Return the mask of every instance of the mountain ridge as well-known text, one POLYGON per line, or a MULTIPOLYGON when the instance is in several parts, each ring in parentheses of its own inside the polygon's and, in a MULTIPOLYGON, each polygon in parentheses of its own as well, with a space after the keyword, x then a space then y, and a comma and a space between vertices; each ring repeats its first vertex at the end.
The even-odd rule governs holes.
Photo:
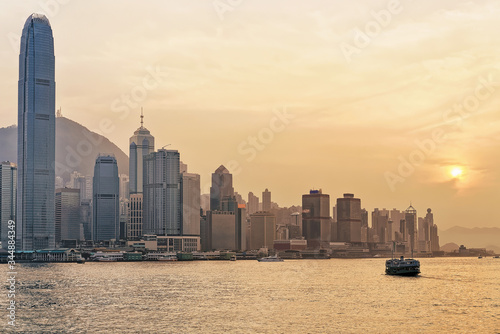
MULTIPOLYGON (((119 173, 129 175, 129 169, 128 156, 117 146, 107 138, 90 130, 79 123, 64 117, 56 117, 56 141, 55 168, 56 176, 61 176, 67 183, 71 172, 76 171, 83 175, 93 175, 93 171, 96 159, 99 154, 113 154, 117 160, 119 173)), ((11 126, 0 128, 0 160, 17 163, 17 125, 11 125, 11 126)))

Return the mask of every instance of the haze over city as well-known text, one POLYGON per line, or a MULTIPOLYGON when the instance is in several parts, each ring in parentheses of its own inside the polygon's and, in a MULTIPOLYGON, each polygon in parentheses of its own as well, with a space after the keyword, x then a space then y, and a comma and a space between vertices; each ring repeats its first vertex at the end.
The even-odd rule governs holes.
POLYGON ((191 172, 200 173, 203 194, 208 192, 210 174, 222 163, 234 174, 234 189, 243 194, 271 189, 274 202, 283 206, 300 205, 301 195, 314 188, 321 188, 334 199, 346 192, 354 193, 369 212, 376 207, 405 209, 410 201, 421 214, 430 206, 441 229, 457 225, 469 227, 500 227, 499 214, 494 209, 499 198, 498 157, 498 108, 500 104, 498 59, 500 39, 497 33, 500 5, 495 2, 444 1, 425 4, 407 1, 358 1, 350 4, 326 1, 290 2, 240 1, 232 8, 216 6, 217 2, 197 2, 151 1, 139 7, 132 0, 91 6, 75 1, 55 2, 25 1, 4 3, 0 12, 0 72, 0 128, 17 123, 17 91, 20 27, 33 11, 45 13, 50 20, 54 33, 56 64, 56 104, 65 116, 107 137, 128 154, 128 139, 139 124, 140 108, 144 109, 145 125, 156 138, 157 148, 167 145, 180 151, 191 172))

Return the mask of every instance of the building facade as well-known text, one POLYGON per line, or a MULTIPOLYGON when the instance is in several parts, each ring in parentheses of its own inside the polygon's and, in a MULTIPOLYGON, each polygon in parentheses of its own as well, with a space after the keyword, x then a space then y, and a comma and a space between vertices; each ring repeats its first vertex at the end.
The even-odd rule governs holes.
POLYGON ((361 200, 358 198, 354 198, 354 194, 343 194, 343 198, 338 198, 336 207, 337 215, 337 241, 348 242, 361 242, 361 229, 362 221, 361 200))
POLYGON ((144 196, 143 203, 143 233, 154 235, 181 235, 181 218, 182 214, 181 210, 181 198, 180 175, 179 171, 180 165, 180 155, 178 151, 161 149, 144 157, 144 175, 143 192, 144 196))
POLYGON ((80 210, 80 189, 61 188, 56 190, 55 199, 55 205, 56 243, 57 246, 62 240, 80 240, 83 238, 80 234, 81 227, 80 210))
POLYGON ((150 133, 150 131, 143 126, 143 115, 141 110, 141 124, 129 141, 130 145, 129 146, 129 190, 130 194, 139 193, 143 193, 143 161, 145 156, 153 152, 154 152, 154 138, 150 133))
POLYGON ((181 234, 185 235, 200 236, 200 207, 201 209, 200 200, 201 193, 200 186, 200 175, 186 172, 181 174, 181 199, 182 217, 181 234))
POLYGON ((15 229, 13 230, 9 229, 9 220, 16 222, 16 202, 17 180, 17 168, 16 164, 9 162, 2 162, 0 165, 0 220, 1 218, 0 228, 2 248, 7 249, 8 245, 9 235, 14 235, 15 239, 15 229), (14 234, 8 232, 9 230, 14 231, 14 234))
POLYGON ((222 164, 212 175, 212 181, 210 191, 210 210, 215 211, 222 209, 221 204, 223 198, 228 196, 232 197, 234 196, 234 192, 232 176, 226 168, 222 164))
POLYGON ((330 243, 332 235, 331 231, 332 225, 332 220, 330 216, 330 197, 326 194, 322 194, 322 190, 311 190, 310 193, 302 196, 302 229, 303 237, 308 241, 308 248, 315 249, 319 249, 322 243, 330 243))
POLYGON ((270 211, 271 209, 271 192, 266 188, 264 192, 262 194, 262 211, 270 211))
POLYGON ((94 171, 93 186, 93 230, 92 232, 94 241, 102 241, 114 239, 117 240, 120 234, 119 229, 119 182, 117 161, 114 156, 99 156, 96 160, 94 171))
POLYGON ((250 242, 249 249, 259 249, 265 247, 269 249, 273 249, 274 245, 274 241, 276 238, 276 219, 275 215, 269 212, 261 211, 250 215, 250 242))
POLYGON ((18 100, 18 172, 16 228, 17 244, 17 250, 31 250, 55 247, 55 172, 54 168, 55 156, 55 67, 54 44, 51 26, 48 19, 44 15, 38 14, 32 14, 26 21, 22 32, 20 48, 19 65, 18 100))

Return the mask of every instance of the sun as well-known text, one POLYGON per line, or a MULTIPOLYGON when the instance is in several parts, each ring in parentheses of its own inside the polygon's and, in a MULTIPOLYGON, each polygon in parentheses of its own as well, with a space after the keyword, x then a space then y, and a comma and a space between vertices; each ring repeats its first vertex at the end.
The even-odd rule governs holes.
POLYGON ((463 174, 463 170, 459 167, 454 167, 450 172, 450 173, 453 178, 457 178, 459 177, 463 174))

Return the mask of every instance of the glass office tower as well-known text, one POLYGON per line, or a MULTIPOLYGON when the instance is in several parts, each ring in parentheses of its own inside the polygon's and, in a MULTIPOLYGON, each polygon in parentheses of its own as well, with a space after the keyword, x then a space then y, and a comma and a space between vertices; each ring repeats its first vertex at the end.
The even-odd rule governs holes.
POLYGON ((18 100, 18 157, 17 228, 17 250, 31 250, 55 247, 55 174, 54 170, 55 154, 55 90, 54 71, 55 61, 52 31, 49 21, 43 14, 32 14, 26 21, 22 32, 20 48, 19 65, 18 100))
POLYGON ((117 161, 114 156, 99 156, 96 161, 94 172, 93 185, 93 241, 105 241, 113 239, 118 240, 120 235, 119 231, 119 181, 117 161))

